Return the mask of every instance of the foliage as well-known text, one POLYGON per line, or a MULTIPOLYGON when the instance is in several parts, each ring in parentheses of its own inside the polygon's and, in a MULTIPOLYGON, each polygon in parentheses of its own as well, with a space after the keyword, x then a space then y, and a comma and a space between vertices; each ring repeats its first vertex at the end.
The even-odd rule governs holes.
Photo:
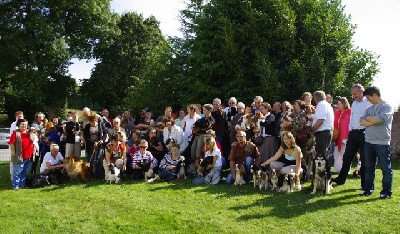
POLYGON ((181 16, 185 40, 182 50, 187 52, 182 55, 187 58, 187 68, 182 82, 191 95, 182 95, 180 99, 184 102, 200 101, 204 103, 215 97, 219 97, 226 100, 235 95, 238 99, 250 102, 255 95, 261 95, 267 100, 291 100, 299 98, 304 91, 313 91, 322 89, 330 93, 341 93, 346 89, 346 94, 355 80, 368 86, 378 71, 377 56, 369 51, 353 49, 351 39, 354 33, 354 26, 350 24, 349 18, 343 11, 343 7, 340 0, 325 1, 321 0, 305 0, 301 1, 289 0, 255 0, 249 1, 233 0, 229 1, 217 0, 204 1, 194 0, 189 2, 187 9, 183 10, 181 16))
POLYGON ((119 20, 117 25, 119 33, 114 36, 111 40, 112 42, 107 45, 102 45, 95 48, 95 56, 100 62, 96 64, 92 72, 90 79, 83 81, 81 90, 83 96, 93 104, 95 108, 107 108, 114 113, 122 111, 124 108, 138 105, 139 99, 131 100, 127 99, 128 93, 132 92, 133 87, 140 86, 140 82, 145 82, 144 73, 150 69, 152 62, 152 57, 157 56, 155 51, 161 51, 166 47, 166 42, 159 28, 159 23, 154 17, 144 18, 136 13, 130 12, 122 15, 119 20))
POLYGON ((0 60, 0 84, 5 92, 5 108, 11 117, 16 110, 22 110, 31 116, 33 110, 47 110, 51 116, 56 110, 65 108, 66 99, 75 87, 75 80, 67 74, 70 59, 74 57, 81 58, 91 58, 93 54, 93 46, 103 43, 102 39, 113 33, 113 14, 110 10, 110 0, 79 0, 66 1, 32 0, 24 1, 10 0, 0 2, 0 49, 2 53, 0 60))
MULTIPOLYGON (((380 200, 378 191, 381 187, 380 173, 377 173, 376 192, 369 197, 359 196, 360 179, 349 178, 346 184, 332 189, 332 194, 324 196, 321 190, 315 195, 309 194, 309 189, 291 193, 276 193, 269 191, 260 191, 250 183, 242 186, 227 185, 222 183, 212 186, 195 186, 191 184, 191 178, 177 182, 156 182, 152 183, 124 181, 120 184, 109 184, 99 180, 85 184, 74 182, 67 182, 63 185, 37 189, 22 189, 18 191, 11 190, 8 172, 9 163, 0 163, 0 195, 2 199, 2 207, 0 213, 3 222, 0 228, 0 233, 172 233, 331 233, 396 233, 398 229, 397 222, 400 209, 398 205, 399 199, 396 191, 400 190, 399 180, 393 180, 394 196, 389 200, 380 200)), ((395 179, 400 175, 398 161, 393 161, 395 179)))

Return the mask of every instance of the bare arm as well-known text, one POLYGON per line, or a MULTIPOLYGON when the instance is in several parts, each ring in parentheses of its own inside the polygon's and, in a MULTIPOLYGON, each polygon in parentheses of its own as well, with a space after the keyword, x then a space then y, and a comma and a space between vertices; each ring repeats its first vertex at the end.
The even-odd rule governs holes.
POLYGON ((271 162, 276 161, 280 158, 284 151, 285 150, 281 147, 280 147, 274 156, 269 159, 260 165, 263 167, 265 167, 265 166, 270 164, 271 162))
POLYGON ((324 120, 322 119, 318 119, 315 124, 312 128, 312 131, 313 133, 323 124, 324 120))

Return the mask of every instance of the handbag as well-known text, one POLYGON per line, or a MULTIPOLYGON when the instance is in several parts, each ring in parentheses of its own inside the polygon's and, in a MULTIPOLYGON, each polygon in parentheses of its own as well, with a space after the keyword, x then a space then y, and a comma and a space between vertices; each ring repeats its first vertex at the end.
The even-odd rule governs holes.
POLYGON ((339 135, 339 128, 337 127, 336 126, 333 130, 332 138, 332 142, 333 140, 334 142, 338 139, 339 135))
POLYGON ((301 144, 305 145, 310 138, 311 136, 311 129, 310 127, 306 127, 304 128, 297 133, 297 137, 301 144))
POLYGON ((332 137, 332 141, 335 141, 333 142, 337 141, 337 140, 339 136, 339 128, 342 117, 342 114, 339 116, 338 125, 337 127, 334 127, 332 137))

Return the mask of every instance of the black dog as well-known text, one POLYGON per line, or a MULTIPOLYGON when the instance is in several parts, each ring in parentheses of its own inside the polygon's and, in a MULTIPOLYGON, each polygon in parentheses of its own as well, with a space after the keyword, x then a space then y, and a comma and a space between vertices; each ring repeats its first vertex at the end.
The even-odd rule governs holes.
POLYGON ((198 169, 198 174, 201 175, 205 176, 210 170, 207 170, 208 165, 212 165, 213 163, 213 157, 206 157, 202 159, 201 158, 198 169))
POLYGON ((175 169, 175 173, 177 174, 178 179, 184 178, 184 179, 186 178, 185 169, 185 159, 182 155, 181 158, 181 159, 178 163, 175 169))

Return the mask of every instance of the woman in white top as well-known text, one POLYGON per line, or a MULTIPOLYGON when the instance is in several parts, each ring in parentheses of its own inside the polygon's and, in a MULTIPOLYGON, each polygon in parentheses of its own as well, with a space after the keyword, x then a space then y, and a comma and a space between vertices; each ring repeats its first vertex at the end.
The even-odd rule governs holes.
POLYGON ((175 143, 179 145, 181 150, 184 150, 186 146, 186 142, 183 139, 183 133, 182 129, 178 126, 175 125, 175 120, 171 117, 166 117, 164 120, 165 128, 164 126, 163 135, 163 140, 166 145, 168 139, 173 139, 175 143))
POLYGON ((207 175, 200 175, 193 180, 192 183, 197 185, 202 184, 216 184, 220 181, 222 168, 221 152, 220 151, 217 147, 215 139, 213 137, 211 138, 206 140, 206 146, 205 158, 208 157, 213 157, 212 164, 207 165, 206 170, 206 171, 210 170, 209 171, 207 175))
POLYGON ((40 173, 43 174, 47 174, 53 170, 60 170, 64 168, 65 164, 66 163, 64 158, 59 151, 59 146, 56 144, 51 144, 50 147, 50 152, 47 152, 44 157, 40 169, 40 173))

